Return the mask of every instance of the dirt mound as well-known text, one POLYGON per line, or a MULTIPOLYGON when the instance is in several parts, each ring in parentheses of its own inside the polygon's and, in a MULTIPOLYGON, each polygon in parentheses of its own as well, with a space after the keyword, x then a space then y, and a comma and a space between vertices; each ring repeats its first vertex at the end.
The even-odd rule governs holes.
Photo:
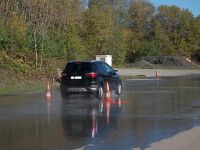
POLYGON ((134 64, 135 67, 150 68, 199 68, 200 66, 194 62, 190 61, 189 61, 184 57, 168 56, 147 56, 149 57, 144 57, 139 61, 134 64))
POLYGON ((134 66, 144 68, 154 68, 155 66, 151 63, 145 60, 141 60, 136 62, 132 65, 134 66))

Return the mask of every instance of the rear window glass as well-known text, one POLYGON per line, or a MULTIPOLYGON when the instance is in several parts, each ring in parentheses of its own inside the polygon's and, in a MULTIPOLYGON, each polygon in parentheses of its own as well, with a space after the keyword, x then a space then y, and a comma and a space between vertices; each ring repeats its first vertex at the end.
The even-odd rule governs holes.
POLYGON ((89 63, 78 62, 76 63, 68 63, 65 68, 64 72, 65 72, 69 74, 77 73, 80 74, 85 73, 89 73, 91 70, 91 64, 89 63))

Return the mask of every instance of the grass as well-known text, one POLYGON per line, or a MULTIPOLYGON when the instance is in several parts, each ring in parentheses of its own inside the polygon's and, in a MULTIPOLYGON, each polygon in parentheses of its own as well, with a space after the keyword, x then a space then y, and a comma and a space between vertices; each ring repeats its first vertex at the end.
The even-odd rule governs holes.
MULTIPOLYGON (((30 74, 24 73, 23 73, 12 68, 8 68, 5 66, 1 64, 0 65, 0 95, 5 95, 18 93, 32 91, 40 91, 45 88, 45 85, 44 80, 46 79, 41 71, 38 73, 37 71, 37 75, 33 70, 31 73, 31 77, 30 74)), ((17 66, 16 68, 18 68, 17 66)))
POLYGON ((43 88, 42 86, 38 85, 22 85, 20 86, 11 86, 0 88, 0 95, 6 95, 14 93, 18 93, 23 92, 33 91, 42 90, 43 88))
POLYGON ((44 85, 40 83, 32 82, 28 81, 30 82, 24 82, 12 79, 9 83, 0 87, 0 95, 6 95, 14 93, 26 92, 31 91, 35 91, 44 89, 44 85))
POLYGON ((144 75, 121 75, 121 79, 123 80, 132 79, 137 79, 146 78, 146 76, 144 75))

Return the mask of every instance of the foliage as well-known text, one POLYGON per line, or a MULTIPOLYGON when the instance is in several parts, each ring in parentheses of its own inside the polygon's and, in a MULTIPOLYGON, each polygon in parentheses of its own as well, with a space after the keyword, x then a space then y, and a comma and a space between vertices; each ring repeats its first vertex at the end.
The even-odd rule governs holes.
POLYGON ((83 22, 82 34, 81 34, 83 41, 86 46, 86 53, 88 57, 88 58, 93 59, 97 52, 100 54, 105 54, 110 52, 110 50, 108 47, 110 39, 112 32, 113 23, 111 19, 111 15, 108 9, 101 9, 95 5, 89 9, 84 12, 83 19, 82 24, 83 22))
POLYGON ((0 2, 0 47, 2 64, 5 66, 7 65, 5 61, 9 62, 8 66, 24 73, 31 68, 35 68, 39 69, 46 68, 53 59, 63 60, 82 59, 94 59, 96 54, 109 54, 113 55, 113 61, 114 65, 121 65, 132 62, 143 56, 152 55, 178 55, 190 57, 199 55, 200 47, 200 17, 195 17, 186 9, 182 9, 176 6, 167 6, 163 5, 155 8, 152 3, 148 0, 89 0, 89 4, 87 8, 82 0, 47 0, 43 1, 39 0, 28 0, 24 1, 12 0, 4 0, 0 2))
POLYGON ((158 14, 154 18, 158 20, 157 24, 155 24, 155 34, 158 41, 160 41, 160 47, 164 48, 160 50, 163 50, 167 48, 169 50, 162 51, 161 54, 180 55, 186 56, 190 56, 194 49, 195 40, 193 36, 193 23, 194 19, 191 13, 187 10, 178 8, 179 7, 173 6, 160 6, 158 9, 158 14))
POLYGON ((143 41, 139 46, 135 53, 135 58, 139 59, 140 58, 144 56, 155 56, 159 55, 159 52, 157 47, 156 46, 155 42, 153 41, 143 41))
POLYGON ((23 59, 12 58, 8 56, 5 52, 0 52, 0 63, 1 61, 0 66, 1 68, 5 68, 9 70, 14 71, 16 73, 18 73, 29 74, 31 70, 31 67, 26 63, 25 63, 23 59))

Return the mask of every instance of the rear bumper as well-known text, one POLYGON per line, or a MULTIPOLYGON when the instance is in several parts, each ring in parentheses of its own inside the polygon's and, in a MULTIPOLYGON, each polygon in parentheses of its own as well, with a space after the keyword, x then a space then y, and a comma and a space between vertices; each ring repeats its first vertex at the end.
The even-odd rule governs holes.
POLYGON ((62 86, 60 87, 62 92, 71 93, 69 94, 84 93, 93 94, 97 92, 98 88, 98 85, 84 86, 74 87, 76 86, 64 86, 60 85, 62 86))

